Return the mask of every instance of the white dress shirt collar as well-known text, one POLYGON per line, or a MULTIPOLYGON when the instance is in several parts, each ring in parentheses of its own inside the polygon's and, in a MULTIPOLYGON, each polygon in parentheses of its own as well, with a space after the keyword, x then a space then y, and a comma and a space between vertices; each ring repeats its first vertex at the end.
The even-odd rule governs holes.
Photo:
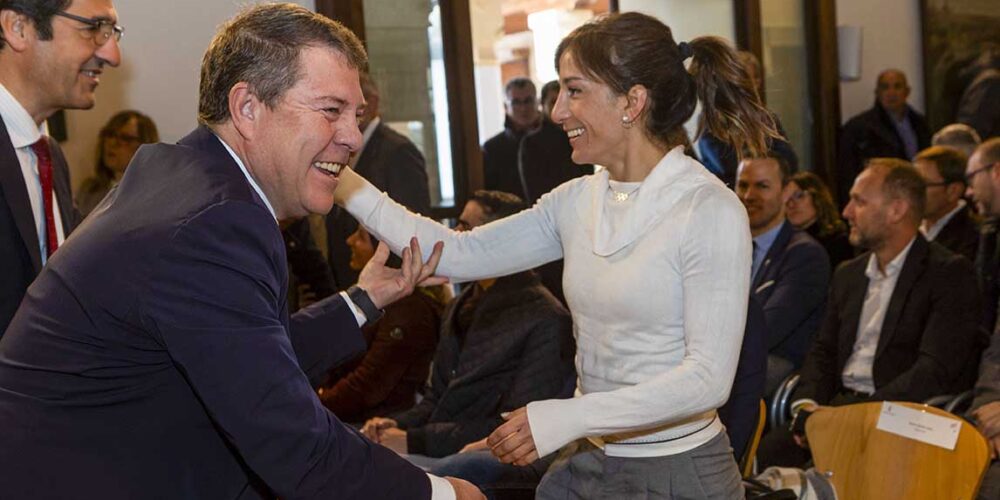
POLYGON ((217 138, 234 160, 246 178, 248 182, 261 198, 269 211, 272 215, 277 220, 275 212, 270 202, 256 181, 249 173, 244 164, 238 156, 222 138, 216 135, 217 138))
POLYGON ((895 258, 886 265, 884 274, 879 268, 877 258, 875 252, 871 253, 865 273, 870 280, 881 279, 889 277, 894 277, 898 275, 913 244, 917 237, 914 237, 895 258))
POLYGON ((40 126, 35 123, 31 116, 16 98, 6 89, 4 85, 0 84, 0 114, 10 136, 13 147, 17 149, 30 146, 39 140, 47 131, 44 123, 40 126))
POLYGON ((934 241, 944 227, 959 211, 964 209, 967 204, 965 200, 959 199, 956 208, 953 209, 934 223, 928 226, 926 219, 922 222, 920 229, 928 241, 934 241))

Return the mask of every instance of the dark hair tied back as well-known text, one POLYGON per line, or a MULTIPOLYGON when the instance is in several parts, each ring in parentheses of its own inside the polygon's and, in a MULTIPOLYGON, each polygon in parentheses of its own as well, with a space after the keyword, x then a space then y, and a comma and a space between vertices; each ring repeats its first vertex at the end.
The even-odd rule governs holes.
POLYGON ((555 62, 558 71, 563 54, 568 54, 587 77, 607 85, 618 95, 625 95, 635 84, 647 88, 649 103, 642 118, 647 134, 654 140, 670 147, 688 142, 682 125, 693 115, 698 99, 702 100, 704 110, 699 127, 699 135, 707 131, 730 145, 741 156, 764 156, 771 139, 780 137, 773 117, 762 105, 753 83, 734 50, 719 37, 700 37, 689 42, 675 43, 670 28, 651 16, 634 12, 627 12, 602 16, 576 29, 563 39, 556 51, 555 62), (684 60, 693 56, 690 70, 684 68, 684 60))

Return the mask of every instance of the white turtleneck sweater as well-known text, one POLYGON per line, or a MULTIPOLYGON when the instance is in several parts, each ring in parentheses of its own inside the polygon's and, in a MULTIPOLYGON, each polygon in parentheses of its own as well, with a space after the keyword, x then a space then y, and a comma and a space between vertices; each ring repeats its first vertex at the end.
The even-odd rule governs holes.
POLYGON ((415 234, 424 250, 439 240, 446 242, 438 273, 458 282, 506 275, 564 257, 564 291, 571 311, 577 343, 576 366, 579 377, 576 398, 541 401, 528 404, 528 418, 539 457, 584 436, 601 443, 609 456, 640 457, 671 455, 694 449, 724 430, 714 411, 727 400, 737 365, 745 323, 751 264, 751 239, 746 211, 735 195, 679 147, 666 154, 641 184, 615 184, 615 190, 627 191, 639 186, 626 201, 614 201, 607 170, 567 182, 541 198, 533 208, 464 233, 455 232, 431 220, 412 214, 348 169, 341 174, 338 201, 375 235, 398 253, 415 234))

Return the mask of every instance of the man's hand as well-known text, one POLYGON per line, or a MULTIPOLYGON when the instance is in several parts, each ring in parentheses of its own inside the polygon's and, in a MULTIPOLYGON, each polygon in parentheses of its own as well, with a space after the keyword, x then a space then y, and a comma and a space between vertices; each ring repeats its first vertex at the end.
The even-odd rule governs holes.
POLYGON ((358 286, 366 291, 376 307, 381 309, 399 299, 411 294, 416 286, 432 286, 446 283, 448 278, 433 276, 442 254, 443 242, 437 242, 427 262, 423 262, 420 246, 416 238, 412 238, 409 246, 402 251, 402 265, 400 269, 386 268, 385 263, 390 253, 387 244, 380 242, 374 255, 360 272, 358 286))
POLYGON ((984 405, 973 411, 972 415, 976 421, 978 429, 986 436, 989 442, 990 453, 992 459, 1000 458, 1000 401, 995 401, 984 405))
POLYGON ((800 414, 801 410, 807 412, 801 415, 803 419, 822 408, 814 403, 805 403, 795 409, 795 418, 792 424, 792 436, 795 443, 800 447, 807 450, 809 449, 809 444, 805 432, 805 421, 799 421, 800 414))
POLYGON ((521 466, 528 465, 539 459, 529 424, 526 407, 522 407, 504 416, 506 422, 496 429, 487 439, 487 443, 490 447, 492 452, 501 462, 521 466))
POLYGON ((394 428, 398 428, 398 423, 392 419, 380 417, 373 417, 364 424, 361 430, 362 434, 375 443, 380 443, 380 438, 381 434, 385 429, 394 428))
POLYGON ((407 440, 407 432, 395 427, 389 427, 380 431, 379 436, 379 443, 383 446, 392 450, 401 455, 408 453, 407 440))
POLYGON ((452 477, 445 477, 445 479, 450 482, 456 494, 456 500, 484 500, 486 498, 476 486, 464 480, 452 477))
POLYGON ((487 443, 487 437, 482 439, 468 444, 463 447, 458 453, 464 453, 490 449, 487 443))

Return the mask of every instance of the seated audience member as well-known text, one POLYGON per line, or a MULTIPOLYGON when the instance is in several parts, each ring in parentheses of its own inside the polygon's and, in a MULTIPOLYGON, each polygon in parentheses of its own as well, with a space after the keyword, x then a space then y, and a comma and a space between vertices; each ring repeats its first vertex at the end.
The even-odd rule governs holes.
MULTIPOLYGON (((500 414, 520 408, 533 401, 569 395, 566 390, 574 376, 572 327, 568 312, 539 281, 533 273, 529 271, 494 279, 480 281, 466 288, 445 310, 439 343, 434 357, 429 385, 422 400, 410 410, 385 417, 376 417, 366 422, 362 431, 371 439, 400 453, 438 458, 457 453, 468 444, 484 438, 504 421, 500 414)), ((478 191, 467 203, 459 219, 459 228, 467 230, 520 211, 525 207, 519 198, 506 192, 478 191)))
POLYGON ((979 378, 975 388, 975 395, 970 410, 970 414, 976 423, 978 428, 989 441, 990 454, 993 459, 983 479, 978 496, 979 500, 994 500, 1000 497, 1000 438, 1000 330, 995 330, 988 350, 984 353, 980 366, 979 378))
POLYGON ((982 141, 975 129, 963 123, 954 123, 944 127, 934 134, 931 140, 932 146, 945 146, 954 148, 962 152, 966 157, 970 157, 978 146, 982 141))
POLYGON ((311 232, 309 217, 279 222, 286 249, 286 256, 288 263, 288 313, 294 313, 300 309, 336 293, 333 276, 326 259, 316 244, 311 232))
POLYGON ((819 327, 823 314, 830 274, 829 259, 824 249, 818 242, 786 220, 785 205, 791 193, 789 168, 782 157, 772 156, 745 160, 739 165, 736 192, 747 209, 753 241, 753 257, 751 275, 751 295, 763 308, 767 332, 768 367, 765 391, 769 395, 788 374, 800 366, 813 336, 819 327))
POLYGON ((873 159, 855 181, 845 215, 850 224, 850 243, 870 251, 840 266, 834 275, 824 322, 802 367, 793 405, 795 437, 786 429, 775 429, 763 439, 758 455, 761 465, 801 466, 810 459, 801 431, 806 416, 820 405, 839 405, 870 401, 921 401, 936 395, 956 393, 971 387, 966 367, 976 364, 980 352, 979 333, 979 298, 971 263, 936 243, 927 241, 918 230, 925 201, 925 183, 914 167, 899 159, 873 159))
POLYGON ((837 182, 839 204, 845 205, 849 200, 849 193, 855 178, 863 168, 867 159, 879 157, 897 158, 909 161, 919 151, 930 146, 930 132, 924 117, 907 104, 910 88, 905 74, 897 69, 886 69, 878 77, 875 91, 876 99, 872 108, 851 118, 843 125, 839 142, 837 182))
MULTIPOLYGON (((376 415, 384 415, 410 409, 415 403, 415 397, 426 381, 437 343, 442 308, 446 298, 444 286, 417 288, 414 293, 386 307, 384 314, 376 323, 367 325, 363 332, 368 349, 360 359, 332 371, 328 381, 319 391, 321 402, 343 421, 360 423, 376 415)), ((346 241, 351 250, 350 267, 359 272, 374 255, 377 244, 362 225, 346 241)), ((398 257, 392 256, 394 267, 398 267, 398 257)))
POLYGON ((792 176, 790 184, 791 191, 786 204, 786 218, 796 227, 806 232, 815 239, 826 249, 832 269, 836 268, 840 263, 854 257, 854 250, 848 241, 847 226, 839 215, 837 207, 829 190, 820 178, 811 172, 800 172, 792 176))
POLYGON ((158 142, 159 138, 155 123, 145 114, 132 110, 124 110, 111 117, 101 130, 98 141, 94 175, 85 179, 76 193, 74 198, 82 216, 88 215, 104 197, 110 189, 119 182, 133 156, 140 145, 158 142))
POLYGON ((993 330, 997 322, 997 307, 1000 296, 1000 246, 997 241, 998 237, 997 227, 1000 220, 1000 167, 1000 138, 994 138, 985 142, 978 147, 968 161, 965 174, 968 186, 967 195, 977 206, 979 214, 985 218, 980 235, 980 244, 976 260, 976 271, 983 297, 983 329, 988 332, 993 330))
MULTIPOLYGON (((716 137, 706 132, 697 141, 698 155, 704 165, 730 188, 735 188, 738 163, 738 156, 734 150, 716 137)), ((763 96, 763 81, 760 60, 751 52, 739 50, 738 55, 754 84, 754 88, 763 96)), ((785 140, 773 140, 770 146, 773 153, 784 158, 790 169, 791 173, 796 173, 798 169, 798 158, 790 143, 785 140)), ((775 122, 777 130, 782 137, 786 136, 779 119, 775 115, 775 122)))
POLYGON ((919 230, 928 241, 934 241, 974 262, 979 240, 979 224, 975 214, 962 197, 966 190, 965 172, 967 157, 955 149, 943 146, 933 146, 918 153, 914 158, 914 165, 924 180, 927 187, 924 217, 919 230))

